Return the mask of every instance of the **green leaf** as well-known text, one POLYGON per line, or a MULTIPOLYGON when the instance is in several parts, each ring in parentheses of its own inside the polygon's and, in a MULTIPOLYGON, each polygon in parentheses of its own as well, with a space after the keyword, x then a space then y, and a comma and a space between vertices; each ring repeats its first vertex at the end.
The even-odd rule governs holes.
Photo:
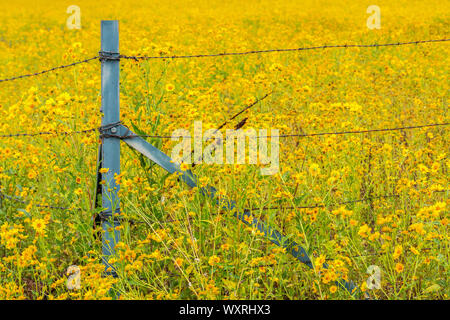
POLYGON ((436 292, 440 291, 441 287, 441 286, 437 284, 434 284, 430 286, 424 290, 424 293, 429 293, 436 292))

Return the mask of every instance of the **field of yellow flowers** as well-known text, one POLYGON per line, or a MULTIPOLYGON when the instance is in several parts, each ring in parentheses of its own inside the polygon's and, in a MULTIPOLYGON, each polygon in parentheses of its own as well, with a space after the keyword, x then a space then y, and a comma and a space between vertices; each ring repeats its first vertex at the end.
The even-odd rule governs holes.
MULTIPOLYGON (((220 193, 236 201, 239 208, 259 208, 252 213, 302 245, 315 263, 312 270, 199 194, 198 190, 188 188, 122 144, 120 186, 121 207, 126 220, 119 228, 123 237, 117 245, 117 278, 102 277, 101 242, 94 234, 92 223, 98 132, 75 135, 0 138, 0 186, 2 194, 12 196, 23 203, 2 196, 0 210, 0 299, 112 299, 114 290, 123 299, 359 299, 367 293, 377 299, 449 299, 449 134, 447 126, 429 128, 360 134, 280 138, 280 172, 273 176, 261 176, 258 165, 197 165, 193 170, 203 184, 214 185, 220 193), (359 290, 354 296, 336 286, 335 279, 353 280, 359 290), (370 270, 379 270, 379 284, 369 285, 370 270), (373 200, 338 204, 349 200, 369 198, 373 200), (316 204, 324 206, 307 209, 294 208, 316 204), (64 210, 43 207, 47 205, 71 208, 64 210), (79 285, 66 282, 79 276, 79 285), (263 206, 282 209, 263 210, 263 206)), ((178 128, 192 130, 195 119, 203 121, 203 130, 216 127, 247 105, 271 91, 271 95, 228 124, 228 129, 247 117, 244 128, 277 128, 283 134, 349 131, 449 122, 449 47, 447 42, 397 47, 334 49, 197 59, 121 60, 121 120, 148 134, 169 135, 178 128)), ((0 12, 0 79, 37 71, 95 56, 100 48, 100 20, 120 20, 120 53, 127 55, 174 55, 246 51, 257 49, 290 48, 332 44, 381 43, 448 38, 450 27, 450 3, 443 1, 375 1, 381 10, 381 29, 367 28, 367 1, 211 1, 128 1, 34 1, 16 0, 3 3, 0 12), (67 29, 68 5, 78 5, 81 11, 81 29, 67 29)), ((0 83, 0 134, 85 130, 100 126, 100 64, 98 60, 34 77, 0 83)), ((154 138, 147 140, 169 155, 175 141, 154 138)))

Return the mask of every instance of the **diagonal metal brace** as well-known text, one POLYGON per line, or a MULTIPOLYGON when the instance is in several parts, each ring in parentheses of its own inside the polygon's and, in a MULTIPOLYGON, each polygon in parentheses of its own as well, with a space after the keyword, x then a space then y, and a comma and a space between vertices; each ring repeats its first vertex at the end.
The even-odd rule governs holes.
MULTIPOLYGON (((305 249, 293 240, 289 239, 284 235, 264 222, 251 215, 250 211, 246 209, 241 212, 237 211, 236 202, 225 198, 216 196, 217 191, 212 185, 199 189, 202 194, 211 198, 216 199, 216 203, 222 207, 222 209, 233 211, 234 216, 240 220, 245 224, 256 228, 266 236, 272 243, 283 248, 294 257, 311 268, 315 268, 305 249)), ((151 160, 170 173, 178 172, 182 180, 189 186, 193 188, 197 186, 197 178, 190 170, 182 171, 179 164, 174 162, 171 158, 139 136, 135 134, 128 128, 121 124, 117 126, 117 137, 121 139, 127 144, 151 160)), ((349 282, 344 280, 340 280, 335 283, 342 288, 345 288, 350 294, 354 294, 357 288, 353 282, 349 282)), ((322 266, 328 268, 327 263, 322 266)))

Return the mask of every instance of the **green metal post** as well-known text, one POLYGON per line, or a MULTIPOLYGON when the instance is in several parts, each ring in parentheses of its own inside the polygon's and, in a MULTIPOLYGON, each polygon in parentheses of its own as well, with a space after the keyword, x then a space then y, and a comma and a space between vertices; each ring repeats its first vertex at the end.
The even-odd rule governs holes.
POLYGON ((115 228, 120 224, 119 219, 114 216, 120 212, 120 200, 117 195, 119 188, 115 180, 115 174, 120 174, 120 139, 108 135, 114 135, 117 130, 116 126, 120 119, 119 94, 119 72, 120 68, 119 53, 119 32, 117 19, 110 21, 101 21, 101 84, 102 104, 101 111, 103 112, 102 123, 102 168, 108 169, 107 173, 102 173, 102 179, 105 183, 102 186, 102 205, 105 209, 102 214, 102 248, 103 262, 105 265, 105 273, 113 276, 117 276, 115 268, 109 261, 111 257, 115 254, 115 245, 120 239, 120 232, 115 228))

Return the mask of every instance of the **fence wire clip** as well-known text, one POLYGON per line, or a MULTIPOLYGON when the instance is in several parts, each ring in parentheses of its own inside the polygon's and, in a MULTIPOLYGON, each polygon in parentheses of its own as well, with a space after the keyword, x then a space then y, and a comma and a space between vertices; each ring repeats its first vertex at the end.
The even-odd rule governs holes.
POLYGON ((121 56, 120 55, 119 53, 104 51, 99 51, 99 60, 102 61, 119 61, 121 56))
POLYGON ((128 128, 119 121, 114 123, 113 123, 102 126, 98 129, 100 133, 100 137, 101 139, 106 138, 112 138, 125 139, 130 138, 135 136, 128 128))

